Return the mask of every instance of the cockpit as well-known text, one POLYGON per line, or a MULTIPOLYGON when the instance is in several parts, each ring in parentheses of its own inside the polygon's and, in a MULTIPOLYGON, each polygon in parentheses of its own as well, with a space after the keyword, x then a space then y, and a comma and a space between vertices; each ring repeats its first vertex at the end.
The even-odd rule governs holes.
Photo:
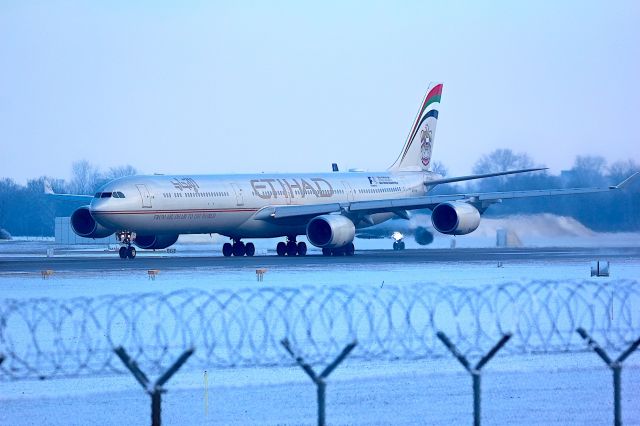
POLYGON ((118 191, 113 191, 109 192, 97 192, 94 196, 94 198, 125 198, 125 196, 122 192, 118 191))

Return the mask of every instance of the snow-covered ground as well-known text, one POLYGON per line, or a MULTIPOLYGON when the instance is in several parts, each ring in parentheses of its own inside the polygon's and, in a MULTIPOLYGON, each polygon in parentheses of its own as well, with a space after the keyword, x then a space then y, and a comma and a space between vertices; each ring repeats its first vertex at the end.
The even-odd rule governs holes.
MULTIPOLYGON (((271 268, 261 284, 256 281, 255 268, 210 269, 205 267, 186 271, 161 271, 155 281, 149 280, 146 271, 62 272, 45 281, 37 274, 0 274, 0 292, 4 298, 26 299, 46 296, 55 299, 147 292, 169 292, 184 288, 205 290, 271 287, 324 286, 404 286, 427 282, 468 287, 512 281, 585 279, 600 282, 621 279, 636 280, 640 279, 640 259, 619 259, 611 263, 611 278, 590 278, 590 263, 579 261, 566 263, 552 259, 547 262, 503 262, 502 268, 491 262, 453 262, 423 265, 369 265, 358 271, 351 265, 329 265, 311 270, 303 265, 271 268)), ((472 422, 471 378, 453 357, 446 356, 436 359, 377 361, 348 360, 331 374, 327 391, 327 424, 468 424, 472 422)), ((611 372, 592 351, 579 353, 514 355, 499 354, 484 367, 482 400, 483 420, 486 424, 588 424, 599 425, 612 423, 613 409, 611 372)), ((184 369, 169 381, 163 400, 163 424, 315 424, 316 417, 315 389, 308 377, 296 366, 286 367, 184 369)), ((129 374, 116 376, 46 380, 0 381, 0 425, 146 424, 150 420, 150 399, 129 374)), ((599 234, 582 230, 575 235, 575 224, 570 224, 568 233, 554 225, 555 239, 540 231, 521 232, 518 236, 523 245, 543 247, 637 246, 639 234, 599 234)), ((640 353, 633 353, 625 363, 622 380, 622 407, 624 424, 640 424, 640 353)), ((223 239, 206 237, 184 238, 177 246, 177 255, 201 255, 206 251, 217 255, 223 239)), ((30 254, 44 257, 51 242, 0 242, 0 255, 30 254)), ((493 224, 484 220, 490 226, 488 230, 479 229, 477 237, 456 237, 456 247, 495 247, 495 227, 504 227, 504 222, 493 224)), ((390 240, 356 240, 359 249, 388 247, 390 240)), ((450 247, 452 237, 438 237, 432 247, 450 247)), ((276 240, 258 242, 258 250, 272 250, 276 240)), ((409 248, 418 246, 410 237, 406 242, 409 248)))
MULTIPOLYGON (((363 363, 346 361, 330 375, 327 388, 327 424, 408 424, 458 425, 472 423, 472 399, 471 378, 451 356, 444 359, 363 363)), ((497 356, 485 366, 482 383, 482 417, 484 424, 563 425, 595 425, 610 424, 613 418, 612 383, 611 373, 593 352, 561 355, 497 356)), ((316 388, 299 367, 278 368, 213 369, 178 374, 167 383, 168 392, 163 396, 163 424, 173 425, 220 424, 316 424, 316 388)), ((145 424, 150 420, 150 399, 130 375, 114 377, 0 383, 0 424, 11 425, 145 424)), ((622 377, 622 408, 624 424, 640 424, 640 361, 636 353, 627 362, 622 377)))

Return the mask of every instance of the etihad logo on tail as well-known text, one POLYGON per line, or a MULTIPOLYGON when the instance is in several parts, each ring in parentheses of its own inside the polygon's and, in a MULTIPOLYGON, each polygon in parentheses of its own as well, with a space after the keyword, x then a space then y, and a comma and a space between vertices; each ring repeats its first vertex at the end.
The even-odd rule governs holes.
POLYGON ((428 166, 430 162, 433 139, 433 131, 425 122, 432 116, 436 121, 438 117, 438 109, 430 109, 430 106, 435 103, 439 103, 441 99, 443 84, 437 84, 428 92, 420 109, 416 120, 409 134, 408 142, 402 154, 401 161, 405 158, 412 144, 421 128, 423 133, 420 134, 421 148, 421 161, 424 166, 428 166))
POLYGON ((421 158, 423 166, 428 166, 430 162, 432 150, 432 133, 427 124, 422 131, 421 136, 421 158))

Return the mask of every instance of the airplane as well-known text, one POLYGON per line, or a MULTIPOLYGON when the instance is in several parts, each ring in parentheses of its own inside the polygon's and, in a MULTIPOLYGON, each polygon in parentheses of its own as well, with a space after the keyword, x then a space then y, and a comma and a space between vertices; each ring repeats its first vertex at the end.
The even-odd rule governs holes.
MULTIPOLYGON (((90 203, 73 211, 70 221, 73 231, 81 237, 100 238, 115 234, 122 245, 119 251, 120 258, 136 258, 136 246, 143 249, 164 249, 175 243, 180 234, 220 234, 231 239, 222 246, 223 256, 254 256, 255 245, 245 239, 285 237, 286 241, 279 241, 276 248, 277 256, 305 256, 308 246, 295 238, 303 235, 326 256, 351 256, 356 251, 353 242, 357 230, 379 224, 393 217, 408 219, 410 210, 430 209, 433 228, 442 234, 461 235, 473 232, 479 225, 482 213, 492 204, 515 198, 593 193, 621 189, 637 176, 638 171, 618 185, 601 188, 556 189, 440 195, 428 195, 429 191, 440 184, 544 170, 544 168, 533 168, 446 178, 430 170, 434 140, 443 83, 430 83, 398 158, 387 170, 378 172, 351 172, 208 175, 141 175, 118 178, 104 185, 94 196, 76 195, 90 203)), ((52 193, 50 186, 45 192, 52 193)))

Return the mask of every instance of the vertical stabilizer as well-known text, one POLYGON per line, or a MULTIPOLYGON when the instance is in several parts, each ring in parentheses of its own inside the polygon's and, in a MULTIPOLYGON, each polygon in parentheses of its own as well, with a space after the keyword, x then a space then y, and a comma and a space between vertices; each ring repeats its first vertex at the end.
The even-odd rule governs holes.
POLYGON ((418 113, 401 152, 398 158, 388 170, 395 171, 424 171, 429 170, 431 163, 431 155, 434 141, 439 108, 443 85, 442 83, 431 83, 429 86, 418 113))

